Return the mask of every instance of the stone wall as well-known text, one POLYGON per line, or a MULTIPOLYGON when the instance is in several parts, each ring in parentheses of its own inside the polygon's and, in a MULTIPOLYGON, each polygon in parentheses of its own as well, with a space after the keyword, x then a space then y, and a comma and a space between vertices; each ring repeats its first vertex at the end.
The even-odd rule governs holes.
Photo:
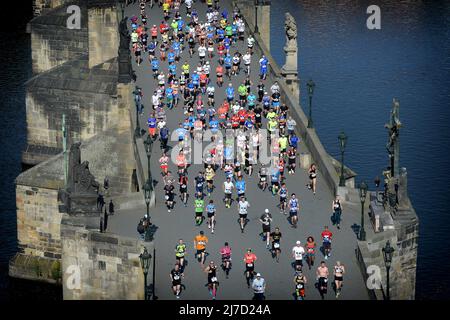
POLYGON ((105 7, 93 7, 88 9, 89 59, 89 66, 90 68, 117 56, 117 53, 119 45, 118 22, 118 12, 116 6, 109 6, 105 7))
POLYGON ((70 141, 85 141, 98 133, 107 129, 118 123, 118 118, 117 101, 108 95, 89 92, 75 91, 56 89, 43 89, 32 92, 28 91, 26 96, 27 112, 27 143, 30 145, 35 145, 59 148, 62 150, 62 115, 66 114, 66 123, 70 141))
POLYGON ((61 215, 58 209, 57 194, 57 190, 39 187, 16 185, 16 192, 18 245, 19 251, 27 255, 60 259, 61 257, 61 246, 60 227, 61 215))
POLYGON ((74 2, 73 0, 33 0, 33 7, 34 15, 36 16, 46 12, 47 11, 55 8, 63 4, 67 3, 74 2))
POLYGON ((30 21, 32 62, 32 73, 37 74, 49 70, 70 60, 75 59, 88 52, 88 42, 87 21, 86 16, 88 11, 83 7, 81 7, 81 29, 67 29, 67 18, 71 15, 66 13, 66 6, 54 10, 45 15, 36 18, 30 21))
MULTIPOLYGON (((138 255, 142 252, 143 242, 107 233, 101 233, 87 229, 82 226, 76 226, 70 225, 70 217, 65 216, 62 227, 62 240, 63 256, 62 260, 63 280, 63 299, 68 300, 101 300, 105 299, 112 300, 122 299, 133 300, 142 300, 144 296, 144 278, 138 255), (75 278, 79 269, 79 278, 75 278)), ((146 243, 147 249, 151 252, 152 248, 146 243)))

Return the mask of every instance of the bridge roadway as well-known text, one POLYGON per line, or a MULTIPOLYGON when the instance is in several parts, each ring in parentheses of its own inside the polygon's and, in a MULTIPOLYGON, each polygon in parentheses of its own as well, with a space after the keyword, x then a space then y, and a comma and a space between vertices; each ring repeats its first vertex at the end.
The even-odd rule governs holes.
MULTIPOLYGON (((151 209, 150 214, 153 222, 158 228, 155 234, 155 246, 157 251, 156 266, 156 292, 159 299, 175 299, 171 291, 169 273, 175 263, 174 248, 179 238, 184 239, 188 247, 184 283, 187 289, 182 292, 182 299, 211 299, 206 287, 207 277, 195 258, 193 240, 201 229, 209 239, 207 263, 212 260, 220 266, 219 250, 226 240, 230 243, 233 254, 233 267, 227 280, 222 270, 218 270, 219 287, 217 299, 252 299, 253 293, 245 284, 243 257, 246 248, 251 247, 258 258, 255 271, 260 272, 267 282, 266 299, 293 299, 294 286, 291 250, 297 240, 305 244, 307 236, 312 235, 319 247, 321 242, 320 235, 324 225, 329 225, 333 235, 333 249, 331 258, 326 261, 331 273, 336 260, 340 260, 346 267, 343 290, 339 299, 368 299, 368 294, 354 254, 356 237, 351 225, 358 224, 360 217, 357 208, 344 208, 340 231, 330 223, 332 196, 319 171, 316 196, 305 187, 308 178, 306 171, 298 168, 296 174, 287 178, 287 186, 290 193, 294 192, 299 196, 301 208, 298 229, 291 228, 285 216, 278 211, 278 197, 272 197, 268 190, 264 192, 257 188, 257 173, 245 178, 247 185, 247 198, 251 206, 249 210, 249 221, 243 235, 237 223, 238 215, 236 205, 227 210, 222 202, 223 194, 221 188, 224 178, 223 172, 217 172, 215 183, 217 188, 211 196, 217 207, 217 223, 215 233, 211 234, 206 225, 206 221, 198 228, 194 223, 194 208, 192 195, 186 208, 182 204, 177 194, 175 208, 172 213, 168 213, 164 201, 163 183, 158 162, 160 156, 159 141, 154 144, 151 168, 156 185, 156 206, 151 209), (269 209, 273 217, 272 227, 279 226, 283 235, 281 243, 282 252, 280 262, 276 263, 259 235, 261 231, 261 225, 258 220, 265 208, 269 209)), ((138 66, 133 62, 133 67, 137 75, 137 85, 143 88, 145 109, 144 116, 140 116, 140 126, 147 129, 146 120, 151 111, 151 96, 157 84, 153 78, 149 62, 145 53, 144 63, 138 66)), ((144 207, 140 210, 130 210, 119 212, 111 219, 109 231, 137 237, 136 226, 137 222, 144 212, 144 207)), ((307 279, 306 299, 321 299, 315 286, 315 269, 324 256, 317 250, 316 263, 313 269, 304 268, 307 279)), ((184 119, 181 100, 177 108, 167 111, 169 129, 173 132, 184 119)), ((162 9, 155 5, 153 9, 147 8, 148 26, 159 25, 162 19, 162 9)), ((188 58, 192 72, 199 62, 197 53, 190 59, 188 50, 184 50, 177 69, 180 73, 182 63, 188 58)), ((194 195, 193 180, 202 166, 194 165, 189 168, 189 194, 194 195)), ((260 57, 253 56, 251 68, 255 71, 251 75, 255 90, 258 79, 258 61, 260 57)), ((196 0, 194 6, 199 13, 200 21, 205 21, 206 4, 196 0)), ((127 17, 139 14, 138 3, 127 6, 125 13, 127 17)), ((243 71, 239 76, 232 76, 232 82, 235 90, 244 79, 243 71)), ((215 70, 217 63, 217 56, 211 60, 211 80, 215 82, 215 70)), ((216 87, 216 101, 221 102, 225 97, 224 90, 216 87)), ((237 50, 244 54, 246 44, 240 42, 230 52, 237 50)), ((232 13, 231 1, 221 1, 222 7, 232 13)), ((330 285, 326 299, 336 299, 330 285)), ((170 162, 170 170, 176 175, 176 166, 170 162)), ((161 62, 161 69, 167 71, 167 62, 161 62)), ((308 152, 302 143, 298 152, 308 152)), ((184 5, 182 5, 181 15, 186 19, 184 5)), ((271 82, 265 81, 266 88, 270 88, 271 82)), ((228 85, 228 80, 225 76, 224 88, 228 85)), ((260 169, 257 165, 255 172, 260 169)), ((168 144, 174 146, 174 142, 168 144)))

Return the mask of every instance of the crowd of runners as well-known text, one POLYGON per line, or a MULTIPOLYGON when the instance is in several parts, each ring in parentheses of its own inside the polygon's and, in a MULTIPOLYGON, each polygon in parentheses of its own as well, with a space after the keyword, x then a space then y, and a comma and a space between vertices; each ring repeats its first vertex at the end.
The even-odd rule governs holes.
MULTIPOLYGON (((263 55, 258 57, 253 50, 255 39, 246 33, 246 27, 237 7, 231 12, 220 8, 220 1, 206 0, 174 0, 148 1, 140 0, 140 12, 130 18, 132 50, 137 65, 152 74, 157 88, 149 96, 144 97, 143 88, 136 87, 134 97, 139 113, 144 116, 144 99, 151 102, 151 110, 147 120, 148 134, 155 140, 160 139, 161 154, 158 160, 160 165, 164 192, 164 201, 169 213, 188 206, 190 200, 194 205, 195 225, 200 226, 205 222, 212 236, 216 229, 217 208, 211 194, 222 192, 226 209, 237 210, 240 230, 243 234, 249 221, 248 216, 251 205, 246 196, 247 184, 246 177, 257 175, 259 180, 256 187, 278 199, 279 212, 287 217, 292 228, 297 228, 301 205, 299 197, 295 193, 288 190, 286 181, 290 175, 295 175, 300 138, 296 134, 296 122, 289 114, 288 105, 282 104, 279 83, 267 83, 269 60, 263 55), (202 162, 203 168, 191 182, 188 177, 194 158, 192 144, 196 140, 199 144, 206 141, 210 144, 203 153, 202 162), (183 114, 184 120, 175 128, 168 128, 167 117, 172 113, 183 114), (163 13, 159 21, 150 21, 147 15, 148 10, 159 10, 163 13), (230 80, 243 73, 245 80, 235 88, 230 80), (206 16, 200 16, 195 7, 207 6, 206 16), (226 98, 222 101, 215 101, 218 90, 225 93, 226 98), (269 152, 269 160, 264 166, 261 157, 269 152), (194 65, 189 64, 193 56, 198 56, 199 63, 194 65), (259 83, 253 83, 250 76, 258 73, 259 83), (244 42, 245 52, 240 52, 236 46, 244 42), (259 69, 251 69, 252 61, 258 61, 259 69), (189 184, 195 186, 194 194, 189 194, 189 184), (170 169, 172 162, 177 167, 174 174, 170 169), (173 140, 177 140, 170 147, 168 142, 173 140), (175 200, 177 194, 181 203, 175 200), (216 181, 223 176, 224 180, 216 181)), ((303 267, 303 260, 307 262, 309 270, 314 267, 317 245, 313 236, 308 236, 303 247, 301 241, 297 241, 291 250, 294 272, 294 295, 296 299, 304 299, 307 280, 303 267)), ((213 261, 206 262, 208 239, 203 230, 194 237, 195 256, 205 272, 210 294, 215 299, 219 288, 218 273, 219 266, 213 261)), ((255 299, 263 299, 266 285, 263 276, 256 271, 258 258, 249 247, 239 258, 245 268, 245 278, 248 287, 254 289, 255 299)), ((275 262, 280 262, 282 232, 279 226, 273 227, 273 219, 269 209, 265 209, 260 218, 263 239, 275 262)), ((320 235, 324 258, 316 269, 317 288, 323 298, 327 291, 329 271, 325 261, 331 256, 332 233, 326 225, 320 235)), ((174 295, 179 299, 183 287, 182 283, 186 264, 187 244, 180 238, 175 247, 176 264, 170 273, 174 295)), ((232 264, 232 250, 227 242, 217 254, 221 259, 220 267, 228 279, 232 264)), ((338 261, 333 269, 336 299, 341 291, 345 267, 338 261)), ((308 170, 309 182, 306 186, 315 196, 317 173, 316 165, 312 164, 308 170)), ((333 221, 339 229, 342 208, 338 198, 332 203, 333 221)))

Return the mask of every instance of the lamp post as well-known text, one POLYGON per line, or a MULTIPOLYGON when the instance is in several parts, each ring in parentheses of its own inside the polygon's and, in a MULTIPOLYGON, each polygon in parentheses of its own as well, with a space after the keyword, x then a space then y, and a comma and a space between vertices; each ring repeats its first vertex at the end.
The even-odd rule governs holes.
POLYGON ((338 137, 339 144, 341 153, 341 170, 339 186, 345 187, 344 166, 344 154, 348 137, 346 136, 344 132, 341 132, 338 137))
POLYGON ((390 292, 390 287, 389 276, 392 259, 393 253, 396 250, 390 245, 390 241, 388 240, 384 248, 382 248, 383 255, 386 267, 387 275, 387 279, 386 277, 387 283, 387 290, 386 299, 389 300, 390 300, 390 295, 389 290, 390 292))
POLYGON ((307 128, 313 128, 312 111, 312 99, 314 91, 315 85, 311 78, 307 83, 307 87, 309 99, 309 112, 308 123, 307 128))
POLYGON ((144 299, 147 300, 148 300, 147 288, 147 276, 149 268, 151 256, 148 252, 146 247, 144 247, 144 251, 141 253, 139 257, 144 276, 144 299))
POLYGON ((260 0, 255 0, 254 5, 255 3, 255 25, 254 34, 259 33, 258 22, 258 8, 261 4, 262 1, 260 0))
MULTIPOLYGON (((136 99, 136 97, 135 96, 136 112, 136 123, 135 134, 135 138, 140 138, 141 136, 141 130, 139 120, 139 116, 140 100, 136 99)), ((136 85, 135 91, 133 93, 136 95, 140 94, 139 93, 139 89, 136 85)))
POLYGON ((144 142, 144 143, 147 156, 148 170, 148 178, 147 183, 149 184, 150 192, 154 191, 153 190, 153 182, 150 167, 150 160, 152 152, 153 142, 153 140, 149 134, 144 142))
POLYGON ((364 181, 360 183, 359 188, 359 192, 361 204, 361 220, 360 239, 358 240, 362 241, 365 241, 366 239, 366 234, 364 228, 364 206, 366 198, 368 187, 367 185, 364 181))
POLYGON ((146 209, 147 216, 149 219, 149 206, 150 202, 151 190, 149 182, 147 181, 144 186, 144 191, 146 207, 147 211, 146 209))

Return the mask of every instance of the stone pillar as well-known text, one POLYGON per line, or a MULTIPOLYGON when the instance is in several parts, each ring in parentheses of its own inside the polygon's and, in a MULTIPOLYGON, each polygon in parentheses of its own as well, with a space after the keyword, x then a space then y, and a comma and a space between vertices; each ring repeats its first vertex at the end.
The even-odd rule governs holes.
POLYGON ((118 10, 115 3, 92 3, 88 8, 88 31, 89 53, 89 68, 93 67, 117 56, 117 48, 119 47, 118 20, 118 10))
POLYGON ((286 56, 286 62, 281 69, 281 73, 283 77, 295 98, 299 101, 300 98, 298 74, 297 57, 298 48, 297 41, 297 26, 295 20, 291 14, 287 13, 286 14, 285 28, 286 32, 286 43, 284 49, 286 56))
POLYGON ((399 209, 404 209, 409 207, 409 204, 407 192, 407 171, 404 167, 400 169, 399 179, 398 197, 398 201, 399 209))

